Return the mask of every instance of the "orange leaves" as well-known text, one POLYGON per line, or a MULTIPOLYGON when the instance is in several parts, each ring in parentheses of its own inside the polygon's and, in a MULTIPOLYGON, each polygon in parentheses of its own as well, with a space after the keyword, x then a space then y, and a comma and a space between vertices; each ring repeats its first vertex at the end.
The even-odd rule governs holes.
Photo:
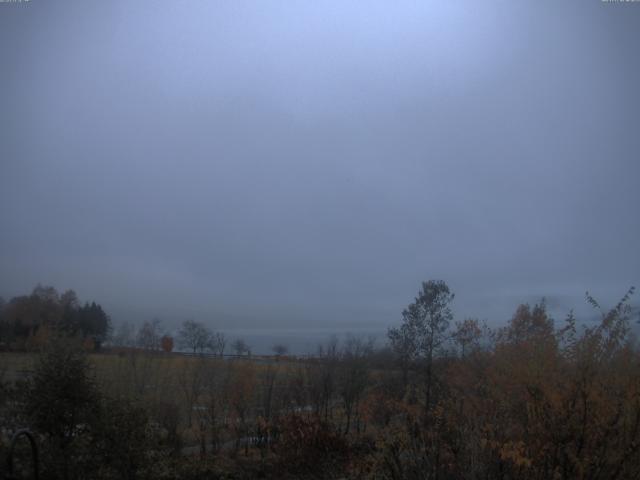
POLYGON ((168 353, 172 352, 172 351, 174 347, 174 342, 173 337, 172 337, 168 335, 165 335, 161 338, 160 343, 161 347, 164 352, 168 353))
POLYGON ((514 442, 508 442, 502 445, 499 451, 500 458, 505 461, 509 461, 519 467, 530 467, 532 463, 531 459, 527 457, 526 452, 525 443, 522 441, 516 441, 514 442))

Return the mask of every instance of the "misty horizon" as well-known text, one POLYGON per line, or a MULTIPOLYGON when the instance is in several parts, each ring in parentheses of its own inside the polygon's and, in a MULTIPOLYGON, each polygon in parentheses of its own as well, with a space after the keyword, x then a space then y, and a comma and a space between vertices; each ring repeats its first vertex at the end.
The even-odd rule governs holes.
POLYGON ((536 304, 544 297, 557 322, 572 309, 587 322, 595 314, 583 300, 586 289, 606 306, 613 306, 631 285, 640 285, 639 150, 640 72, 638 10, 595 2, 454 2, 370 2, 366 9, 351 2, 286 3, 277 5, 230 2, 55 2, 35 1, 0 5, 0 56, 3 60, 3 87, 0 91, 0 294, 6 299, 29 292, 37 283, 76 291, 81 299, 100 301, 115 324, 161 318, 169 330, 190 317, 219 330, 314 332, 383 331, 400 321, 402 309, 413 300, 423 279, 444 279, 456 295, 452 308, 456 319, 475 317, 498 326, 509 320, 520 303, 536 304))

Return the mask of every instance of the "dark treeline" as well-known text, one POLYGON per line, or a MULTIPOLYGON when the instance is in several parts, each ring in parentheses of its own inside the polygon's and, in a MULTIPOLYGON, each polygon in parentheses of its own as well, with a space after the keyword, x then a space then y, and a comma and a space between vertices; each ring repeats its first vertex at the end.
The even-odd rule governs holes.
POLYGON ((110 319, 100 305, 94 302, 81 304, 74 290, 68 290, 61 294, 53 287, 37 285, 33 290, 31 294, 14 297, 7 302, 0 298, 0 342, 4 347, 16 350, 33 349, 38 349, 46 345, 54 331, 62 332, 71 336, 78 336, 84 340, 89 348, 99 348, 106 338, 110 331, 110 319))
MULTIPOLYGON (((454 322, 451 304, 454 295, 443 281, 424 281, 415 300, 402 313, 401 321, 389 328, 387 347, 375 349, 372 340, 350 336, 322 344, 315 357, 301 362, 286 357, 286 346, 276 346, 277 356, 268 361, 224 360, 199 355, 213 338, 196 323, 184 323, 179 341, 197 354, 192 357, 173 356, 161 351, 130 349, 115 355, 89 355, 79 345, 79 337, 69 338, 56 332, 42 348, 32 374, 17 380, 4 380, 0 389, 0 422, 8 433, 25 426, 37 433, 43 453, 43 477, 55 479, 176 478, 326 478, 409 479, 635 479, 640 472, 640 353, 631 332, 630 290, 612 310, 605 310, 588 294, 587 300, 600 314, 600 321, 585 327, 571 314, 557 324, 548 314, 545 304, 521 305, 503 328, 491 329, 473 318, 454 322)), ((0 455, 6 454, 6 436, 0 439, 0 455)))

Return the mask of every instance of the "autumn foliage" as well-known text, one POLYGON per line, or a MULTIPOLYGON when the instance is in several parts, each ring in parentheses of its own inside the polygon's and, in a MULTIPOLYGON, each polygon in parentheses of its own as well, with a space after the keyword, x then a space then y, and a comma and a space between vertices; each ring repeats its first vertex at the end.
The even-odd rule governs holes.
MULTIPOLYGON (((30 427, 38 432, 43 443, 44 461, 51 478, 84 478, 94 464, 93 478, 279 478, 438 479, 445 480, 640 479, 640 351, 632 331, 631 289, 614 308, 605 311, 589 294, 586 299, 598 312, 598 321, 585 324, 571 314, 559 322, 552 319, 543 300, 535 305, 520 304, 508 322, 496 330, 473 318, 454 321, 450 303, 454 296, 443 282, 425 282, 415 301, 402 313, 401 322, 389 330, 389 347, 375 349, 372 340, 351 336, 343 340, 332 338, 311 358, 297 360, 280 355, 259 360, 246 356, 225 360, 219 356, 170 354, 173 340, 166 335, 160 342, 167 355, 156 355, 152 350, 132 349, 120 355, 93 355, 89 361, 88 346, 79 342, 77 350, 47 349, 32 378, 21 385, 0 381, 0 419, 6 425, 30 427)), ((46 345, 52 332, 42 327, 32 341, 46 345)))
POLYGON ((173 337, 172 337, 168 335, 164 335, 161 339, 160 341, 161 347, 164 352, 169 353, 173 351, 174 346, 174 342, 173 337))
MULTIPOLYGON (((380 467, 386 470, 390 478, 463 478, 558 479, 589 478, 626 479, 637 478, 640 468, 640 358, 629 333, 630 308, 627 303, 630 293, 611 311, 601 313, 601 320, 598 325, 580 330, 571 314, 560 328, 555 328, 543 302, 535 306, 521 305, 507 326, 497 331, 491 344, 455 358, 441 358, 438 363, 440 376, 436 403, 426 412, 410 409, 402 415, 406 425, 393 427, 384 437, 380 467)), ((469 324, 461 324, 462 328, 469 330, 469 324)))
POLYGON ((335 426, 314 415, 310 416, 296 414, 292 414, 280 418, 276 426, 277 442, 274 449, 278 457, 278 465, 280 469, 302 474, 314 472, 316 473, 325 472, 328 476, 331 472, 338 473, 342 471, 347 460, 349 451, 348 442, 341 433, 336 430, 335 426))

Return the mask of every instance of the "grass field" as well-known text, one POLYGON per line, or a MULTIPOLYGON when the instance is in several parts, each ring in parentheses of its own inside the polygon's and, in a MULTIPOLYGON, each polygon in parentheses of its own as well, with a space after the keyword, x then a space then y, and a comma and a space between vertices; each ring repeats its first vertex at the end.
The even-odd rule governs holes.
POLYGON ((0 352, 0 380, 12 382, 24 377, 32 371, 38 359, 38 355, 34 353, 10 352, 0 352))
MULTIPOLYGON (((132 351, 116 353, 92 353, 87 356, 96 381, 102 392, 113 397, 125 397, 142 404, 153 417, 166 416, 165 410, 175 416, 176 427, 185 445, 194 445, 197 441, 196 425, 209 416, 212 408, 219 407, 219 417, 216 421, 226 425, 236 414, 236 407, 242 409, 245 403, 250 416, 264 409, 265 393, 281 392, 289 382, 290 375, 304 368, 304 364, 293 361, 266 360, 262 357, 223 359, 217 357, 132 351)), ((0 380, 11 383, 29 377, 34 371, 39 360, 39 353, 1 352, 0 357, 0 380)), ((268 399, 274 402, 273 408, 280 408, 278 395, 274 395, 268 399)))

